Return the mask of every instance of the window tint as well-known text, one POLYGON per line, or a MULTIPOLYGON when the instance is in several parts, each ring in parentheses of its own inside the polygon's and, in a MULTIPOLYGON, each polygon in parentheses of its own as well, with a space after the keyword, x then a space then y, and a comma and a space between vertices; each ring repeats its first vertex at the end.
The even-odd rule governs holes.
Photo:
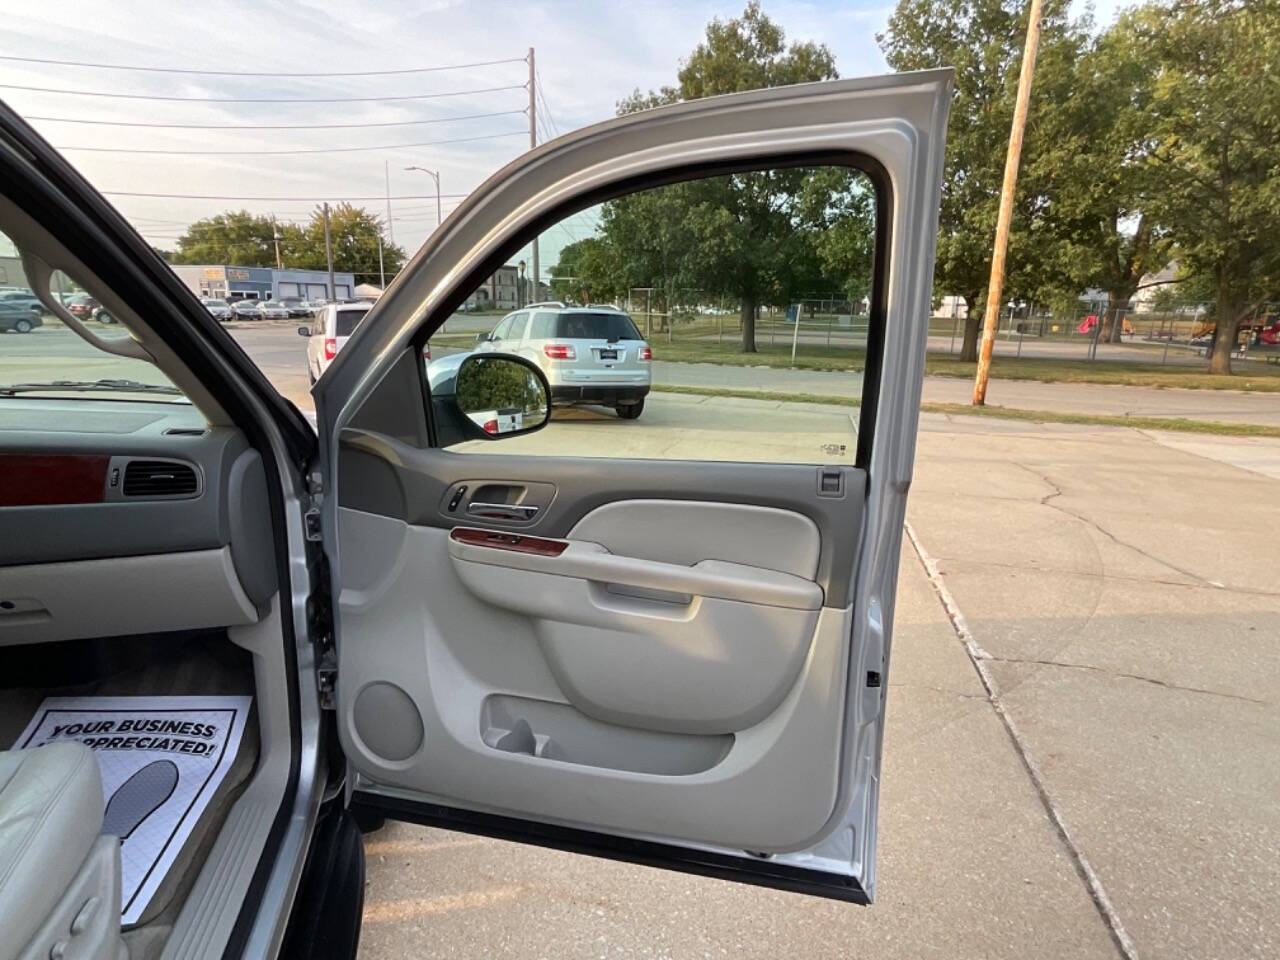
POLYGON ((642 338, 630 318, 626 314, 611 312, 589 313, 575 313, 556 314, 555 331, 552 335, 556 338, 575 339, 639 340, 642 338))
POLYGON ((506 339, 508 334, 516 318, 516 314, 503 319, 493 331, 490 338, 496 340, 506 339))
POLYGON ((351 335, 366 315, 368 309, 348 310, 336 311, 335 336, 342 337, 351 335))

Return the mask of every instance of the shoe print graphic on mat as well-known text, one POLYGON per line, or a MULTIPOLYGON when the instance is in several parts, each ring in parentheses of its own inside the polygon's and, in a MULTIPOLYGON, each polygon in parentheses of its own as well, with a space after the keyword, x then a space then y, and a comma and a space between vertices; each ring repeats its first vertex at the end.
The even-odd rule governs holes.
POLYGON ((156 760, 139 769, 114 791, 106 805, 102 834, 115 835, 124 841, 149 816, 171 796, 180 780, 177 766, 170 760, 156 760))

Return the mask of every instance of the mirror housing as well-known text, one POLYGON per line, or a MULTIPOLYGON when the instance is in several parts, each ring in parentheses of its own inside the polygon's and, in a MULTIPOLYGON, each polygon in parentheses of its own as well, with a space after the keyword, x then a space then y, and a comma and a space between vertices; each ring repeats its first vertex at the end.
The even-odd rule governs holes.
POLYGON ((549 423, 551 407, 550 388, 545 376, 536 364, 514 355, 468 354, 457 368, 454 387, 454 403, 469 434, 475 439, 498 439, 533 432, 549 423))
POLYGON ((444 447, 474 439, 495 440, 532 432, 550 421, 550 388, 545 376, 536 364, 518 356, 485 352, 447 355, 425 363, 438 446, 444 447))
POLYGON ((477 344, 489 342, 491 338, 490 332, 481 332, 476 335, 476 342, 477 344))
POLYGON ((311 337, 311 331, 309 327, 305 326, 300 326, 297 330, 299 336, 306 337, 311 337))

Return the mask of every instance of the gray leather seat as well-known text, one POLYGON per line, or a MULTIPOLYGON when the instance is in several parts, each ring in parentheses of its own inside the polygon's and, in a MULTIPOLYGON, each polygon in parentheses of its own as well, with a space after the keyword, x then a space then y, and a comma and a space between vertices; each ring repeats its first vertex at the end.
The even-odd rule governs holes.
POLYGON ((0 958, 64 958, 70 960, 116 960, 126 956, 119 930, 120 900, 119 842, 113 837, 99 835, 103 814, 102 788, 97 762, 87 746, 66 741, 35 749, 0 752, 0 958))

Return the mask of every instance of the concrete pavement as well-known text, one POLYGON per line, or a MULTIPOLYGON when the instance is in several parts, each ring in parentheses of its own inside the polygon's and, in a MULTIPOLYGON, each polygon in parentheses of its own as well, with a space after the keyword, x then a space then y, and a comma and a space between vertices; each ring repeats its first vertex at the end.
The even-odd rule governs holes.
POLYGON ((402 825, 370 837, 368 903, 361 956, 491 957, 922 957, 1270 957, 1280 949, 1280 757, 1275 752, 1280 681, 1280 593, 1271 582, 1280 557, 1269 475, 1232 462, 1263 460, 1255 442, 1183 450, 1180 435, 924 415, 908 517, 977 644, 971 660, 915 552, 904 550, 890 684, 881 811, 879 903, 866 909, 402 825), (978 667, 992 679, 994 698, 978 680, 978 667))

